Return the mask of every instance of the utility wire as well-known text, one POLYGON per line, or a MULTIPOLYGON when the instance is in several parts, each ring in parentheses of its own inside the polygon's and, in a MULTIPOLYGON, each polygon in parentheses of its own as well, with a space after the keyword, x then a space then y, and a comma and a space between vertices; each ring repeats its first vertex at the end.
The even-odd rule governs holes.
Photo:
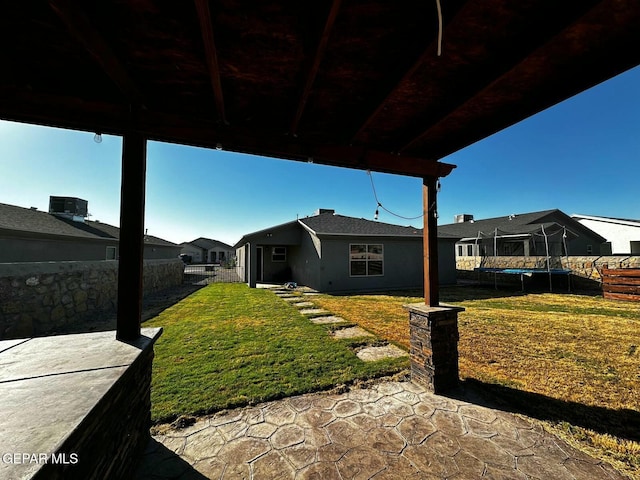
MULTIPOLYGON (((391 211, 382 205, 378 198, 372 175, 371 171, 367 170, 367 173, 370 179, 374 197, 377 203, 377 207, 381 208, 388 213, 396 217, 407 220, 413 220, 418 219, 424 217, 424 213, 418 216, 410 217, 403 216, 391 211)), ((430 207, 429 210, 432 210, 435 205, 435 201, 430 207)), ((375 219, 377 220, 378 209, 376 209, 376 214, 375 219)), ((438 181, 438 190, 440 189, 438 181)))

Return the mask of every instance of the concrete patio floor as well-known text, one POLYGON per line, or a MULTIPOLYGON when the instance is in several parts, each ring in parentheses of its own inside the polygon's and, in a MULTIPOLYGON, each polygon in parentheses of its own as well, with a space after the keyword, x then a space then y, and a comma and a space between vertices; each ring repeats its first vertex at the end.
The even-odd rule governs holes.
POLYGON ((141 480, 246 479, 264 480, 293 479, 343 480, 348 479, 508 479, 605 480, 626 478, 611 467, 576 450, 561 440, 545 432, 539 425, 524 417, 485 407, 471 392, 458 392, 455 399, 432 394, 412 382, 382 382, 365 389, 356 388, 341 394, 320 393, 297 396, 252 407, 232 410, 196 420, 194 424, 182 429, 166 427, 153 437, 139 466, 136 478, 141 480))

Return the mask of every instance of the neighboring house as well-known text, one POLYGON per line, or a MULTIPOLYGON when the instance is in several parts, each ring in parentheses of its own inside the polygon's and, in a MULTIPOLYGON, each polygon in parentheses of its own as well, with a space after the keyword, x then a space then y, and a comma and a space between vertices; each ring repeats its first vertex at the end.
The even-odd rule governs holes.
POLYGON ((544 211, 512 215, 480 220, 475 220, 472 215, 456 215, 455 223, 438 226, 438 235, 457 236, 460 240, 456 243, 455 254, 458 260, 465 257, 518 256, 528 257, 533 256, 600 255, 605 238, 559 210, 555 209, 544 211))
MULTIPOLYGON (((116 260, 119 255, 119 228, 96 221, 85 220, 87 201, 69 197, 51 197, 50 202, 51 213, 0 203, 0 263, 62 261, 116 260), (60 203, 55 200, 66 200, 60 203)), ((173 259, 178 257, 180 249, 178 245, 150 235, 145 235, 144 259, 173 259)))
POLYGON ((234 247, 216 240, 200 237, 198 239, 180 244, 182 254, 190 255, 192 259, 192 263, 223 263, 232 259, 234 254, 234 247))
MULTIPOLYGON (((423 241, 421 229, 338 215, 333 210, 321 209, 315 215, 245 235, 235 246, 241 276, 251 287, 260 282, 276 282, 281 283, 291 281, 325 292, 352 291, 366 291, 407 288, 423 288, 423 241)), ((439 239, 439 274, 441 284, 452 284, 456 282, 456 273, 453 247, 456 238, 444 237, 439 239)))
POLYGON ((597 233, 606 239, 605 249, 601 252, 604 255, 609 254, 616 255, 620 254, 631 255, 640 255, 640 220, 623 219, 575 214, 570 216, 581 224, 597 233))

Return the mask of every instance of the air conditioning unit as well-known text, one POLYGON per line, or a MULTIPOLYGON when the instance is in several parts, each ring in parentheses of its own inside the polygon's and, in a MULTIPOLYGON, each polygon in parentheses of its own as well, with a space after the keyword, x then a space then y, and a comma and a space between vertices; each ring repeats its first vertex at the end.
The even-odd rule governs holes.
POLYGON ((50 196, 49 209, 50 214, 58 215, 78 221, 83 221, 88 215, 88 201, 74 197, 70 197, 50 196))
POLYGON ((454 216, 454 223, 463 223, 469 221, 473 221, 474 217, 470 214, 458 214, 454 216))

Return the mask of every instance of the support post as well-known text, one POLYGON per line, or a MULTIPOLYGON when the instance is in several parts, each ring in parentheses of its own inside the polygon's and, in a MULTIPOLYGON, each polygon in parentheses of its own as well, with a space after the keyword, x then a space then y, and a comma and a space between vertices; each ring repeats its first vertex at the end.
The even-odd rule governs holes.
POLYGON ((437 177, 423 177, 423 209, 424 215, 423 220, 424 224, 423 235, 424 261, 424 299, 427 306, 437 307, 439 304, 439 283, 437 241, 437 177))
POLYGON ((437 225, 437 177, 423 177, 423 195, 424 227, 423 234, 424 256, 424 304, 406 305, 409 311, 411 380, 424 386, 434 393, 439 393, 455 387, 458 383, 458 330, 457 315, 464 308, 440 305, 439 296, 437 225))
POLYGON ((144 221, 146 170, 146 139, 140 133, 126 133, 123 138, 121 186, 119 257, 118 282, 117 329, 116 338, 123 341, 136 340, 140 335, 140 327, 142 311, 143 281, 144 221))

